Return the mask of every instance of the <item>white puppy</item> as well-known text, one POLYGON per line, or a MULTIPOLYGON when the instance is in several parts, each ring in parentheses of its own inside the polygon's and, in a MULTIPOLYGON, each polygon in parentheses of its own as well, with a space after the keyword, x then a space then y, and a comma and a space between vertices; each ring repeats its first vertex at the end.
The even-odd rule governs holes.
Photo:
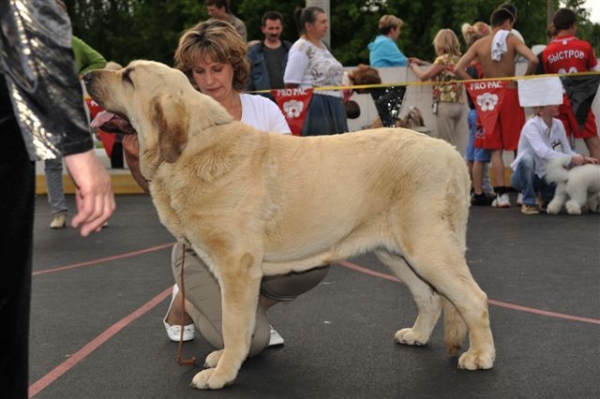
POLYGON ((581 214, 581 208, 587 205, 588 210, 592 212, 600 212, 599 196, 600 192, 600 165, 588 164, 567 169, 570 163, 571 156, 563 156, 555 159, 549 162, 546 178, 549 181, 557 184, 554 198, 549 204, 547 208, 547 214, 558 214, 564 205, 569 214, 577 215, 581 214))

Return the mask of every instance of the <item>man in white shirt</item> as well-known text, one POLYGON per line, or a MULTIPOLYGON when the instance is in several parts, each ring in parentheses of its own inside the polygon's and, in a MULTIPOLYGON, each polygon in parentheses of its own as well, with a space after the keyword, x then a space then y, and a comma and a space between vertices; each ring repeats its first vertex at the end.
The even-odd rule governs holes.
POLYGON ((564 127, 561 121, 557 117, 559 104, 562 104, 562 85, 558 77, 523 80, 519 82, 519 100, 522 107, 533 106, 534 116, 526 122, 521 131, 516 158, 511 165, 513 172, 511 179, 511 186, 522 193, 523 201, 521 208, 521 212, 528 215, 539 214, 540 208, 545 211, 545 205, 551 201, 554 195, 555 185, 550 183, 545 180, 548 162, 553 159, 565 155, 571 155, 571 162, 575 165, 581 165, 585 163, 598 163, 597 159, 580 155, 571 149, 564 127), (536 201, 538 194, 539 198, 539 209, 536 201))

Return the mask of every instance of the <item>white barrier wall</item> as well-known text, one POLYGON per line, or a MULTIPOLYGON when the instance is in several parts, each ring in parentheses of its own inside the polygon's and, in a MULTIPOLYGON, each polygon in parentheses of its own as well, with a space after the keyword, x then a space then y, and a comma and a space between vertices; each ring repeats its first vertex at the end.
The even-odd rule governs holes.
MULTIPOLYGON (((432 85, 414 86, 410 85, 407 88, 402 108, 401 117, 405 116, 410 106, 415 106, 420 110, 424 118, 424 122, 427 128, 435 135, 435 117, 432 112, 432 85)), ((354 93, 352 97, 359 105, 361 109, 361 114, 359 118, 355 119, 349 119, 348 122, 350 131, 355 131, 368 128, 371 124, 378 116, 375 106, 369 94, 358 94, 354 93)), ((405 67, 395 67, 393 68, 378 68, 383 83, 387 84, 411 82, 418 82, 418 79, 410 69, 405 67)), ((464 133, 457 149, 463 155, 467 144, 468 134, 468 130, 467 119, 468 107, 465 103, 466 110, 463 120, 460 125, 460 130, 464 133)), ((597 125, 600 132, 600 88, 592 107, 596 117, 597 125)), ((587 154, 587 150, 585 145, 581 139, 576 141, 576 152, 587 154)), ((517 66, 517 75, 524 74, 526 67, 526 63, 519 63, 517 66)), ((512 154, 505 154, 505 160, 507 166, 512 160, 512 154)), ((532 110, 526 107, 526 114, 529 116, 532 110)), ((347 72, 356 68, 354 67, 346 67, 347 72)))

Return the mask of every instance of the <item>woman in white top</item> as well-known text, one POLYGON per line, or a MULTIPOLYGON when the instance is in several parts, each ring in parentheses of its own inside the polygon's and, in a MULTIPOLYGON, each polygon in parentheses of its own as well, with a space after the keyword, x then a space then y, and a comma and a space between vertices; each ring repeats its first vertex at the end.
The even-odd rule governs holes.
MULTIPOLYGON (((289 134, 290 130, 282 113, 274 102, 262 96, 241 93, 247 86, 250 69, 246 56, 246 45, 232 25, 219 19, 201 23, 185 32, 180 39, 175 55, 175 67, 186 74, 195 88, 219 102, 234 118, 263 131, 274 131, 289 134)), ((176 244, 172 252, 172 265, 175 281, 171 303, 164 322, 169 339, 179 342, 183 320, 183 340, 188 341, 194 338, 196 327, 211 345, 217 349, 223 349, 221 317, 221 298, 219 284, 207 266, 191 248, 176 244), (184 265, 185 309, 181 309, 181 299, 177 285, 180 281, 182 265, 184 265)), ((257 354, 268 346, 283 344, 283 339, 272 329, 266 316, 266 309, 280 301, 288 301, 316 286, 327 275, 328 267, 321 267, 302 273, 293 273, 288 275, 264 277, 261 286, 260 304, 257 310, 256 326, 251 345, 250 356, 257 354)), ((126 157, 129 167, 133 161, 135 171, 139 171, 129 153, 126 157)), ((124 144, 127 150, 132 146, 124 144)))
MULTIPOLYGON (((296 17, 301 36, 293 45, 289 51, 288 60, 284 75, 284 81, 286 88, 305 88, 341 85, 344 71, 341 63, 337 61, 322 41, 328 30, 328 20, 324 10, 318 7, 308 7, 297 12, 296 17)), ((336 134, 348 131, 346 111, 340 90, 314 91, 304 123, 301 134, 303 136, 336 134)))

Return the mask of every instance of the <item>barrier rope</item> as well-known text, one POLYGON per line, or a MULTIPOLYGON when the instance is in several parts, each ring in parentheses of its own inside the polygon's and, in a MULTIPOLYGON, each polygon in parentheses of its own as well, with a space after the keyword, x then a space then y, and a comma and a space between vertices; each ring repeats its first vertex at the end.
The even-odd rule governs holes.
MULTIPOLYGON (((523 76, 489 78, 447 81, 441 82, 431 81, 419 82, 421 81, 407 82, 403 82, 380 84, 356 85, 334 86, 330 86, 312 87, 313 91, 355 90, 404 86, 408 87, 413 86, 417 87, 422 86, 432 86, 442 84, 452 84, 461 83, 463 84, 476 82, 499 81, 514 81, 539 78, 544 77, 571 77, 595 75, 600 75, 600 71, 587 71, 585 72, 558 74, 522 75, 523 76)), ((248 93, 253 94, 270 93, 272 90, 259 90, 255 91, 249 91, 248 93)))

